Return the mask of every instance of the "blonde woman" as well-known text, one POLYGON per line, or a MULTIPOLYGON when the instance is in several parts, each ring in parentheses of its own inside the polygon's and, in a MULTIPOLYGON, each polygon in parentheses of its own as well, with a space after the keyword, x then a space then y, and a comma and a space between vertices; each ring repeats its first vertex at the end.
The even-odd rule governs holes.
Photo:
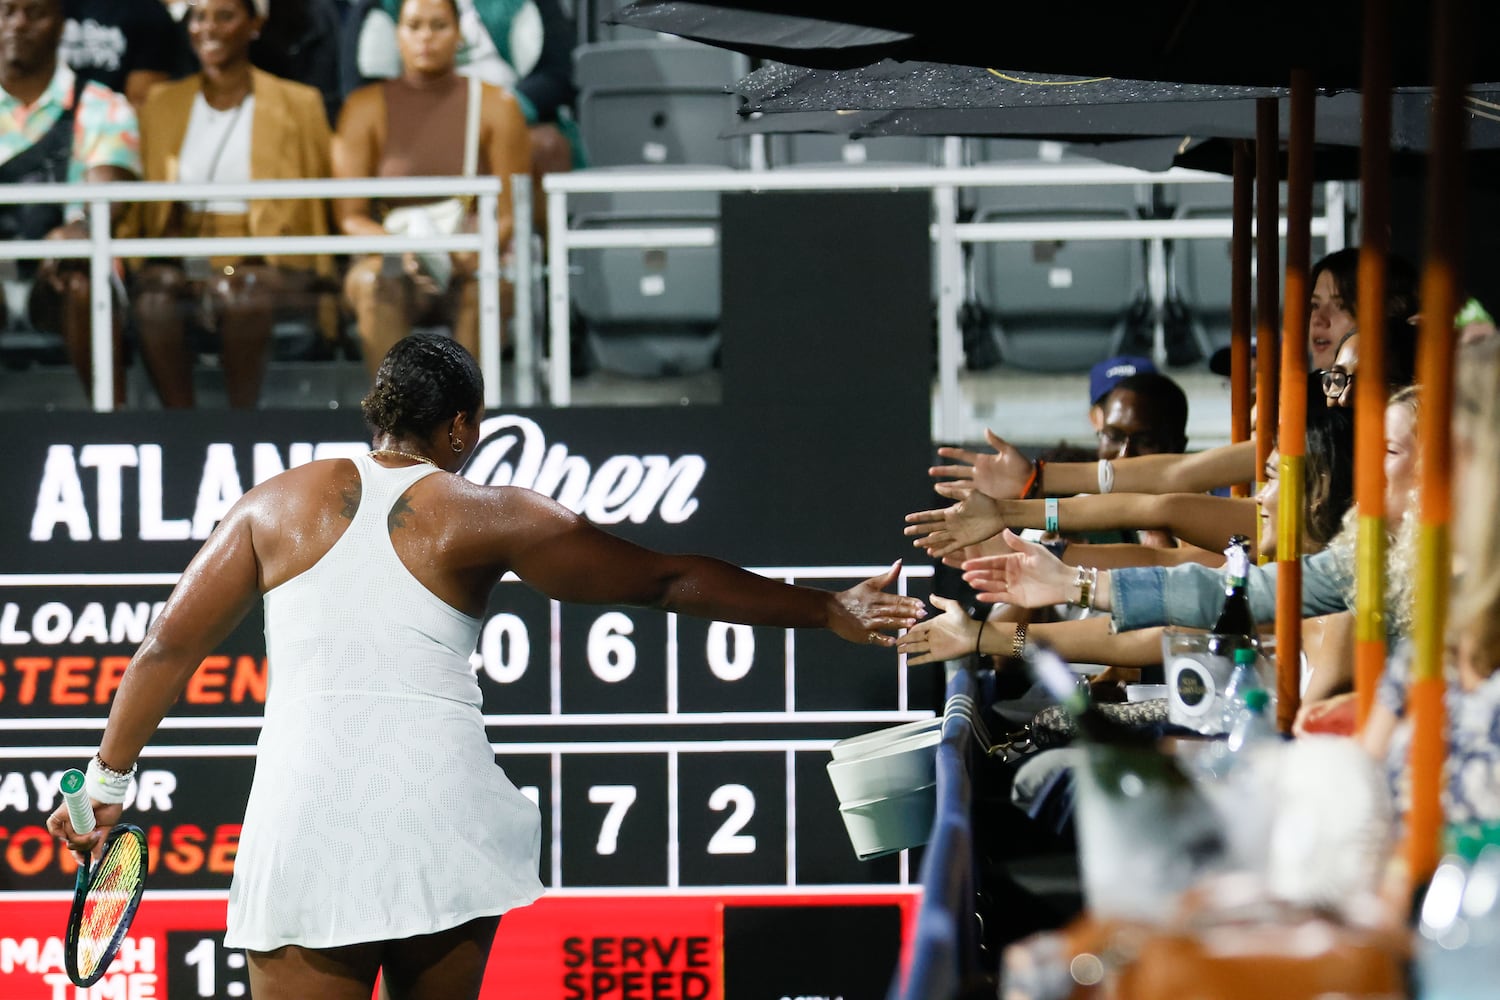
MULTIPOLYGON (((1450 823, 1492 823, 1500 821, 1500 683, 1495 674, 1500 662, 1500 527, 1493 511, 1500 492, 1500 342, 1487 341, 1465 349, 1460 358, 1454 413, 1454 484, 1456 573, 1449 625, 1447 727, 1444 797, 1445 816, 1450 823)), ((1388 771, 1403 806, 1407 797, 1405 766, 1409 758, 1410 728, 1403 717, 1409 680, 1410 647, 1403 647, 1392 656, 1361 740, 1369 751, 1388 762, 1388 771)))

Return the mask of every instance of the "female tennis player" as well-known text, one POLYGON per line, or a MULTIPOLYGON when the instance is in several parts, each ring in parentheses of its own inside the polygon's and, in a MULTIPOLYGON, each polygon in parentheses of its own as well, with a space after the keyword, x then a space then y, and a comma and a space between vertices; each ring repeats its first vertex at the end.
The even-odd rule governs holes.
POLYGON ((308 463, 252 489, 233 507, 185 571, 124 675, 88 778, 99 826, 91 836, 76 836, 64 808, 48 824, 74 851, 89 851, 120 817, 124 789, 140 752, 203 658, 217 648, 256 600, 263 599, 271 684, 229 900, 226 945, 248 950, 251 993, 258 1000, 368 1000, 380 969, 395 1000, 476 997, 500 913, 539 897, 539 813, 495 764, 480 710, 481 695, 469 663, 490 592, 507 570, 550 598, 572 602, 640 605, 725 621, 783 627, 823 627, 852 642, 887 647, 923 614, 919 600, 885 593, 899 567, 839 593, 786 585, 704 556, 661 554, 612 536, 542 495, 521 488, 478 486, 455 474, 478 442, 483 399, 481 374, 472 356, 448 338, 416 334, 397 343, 385 357, 362 409, 375 434, 369 455, 308 463))

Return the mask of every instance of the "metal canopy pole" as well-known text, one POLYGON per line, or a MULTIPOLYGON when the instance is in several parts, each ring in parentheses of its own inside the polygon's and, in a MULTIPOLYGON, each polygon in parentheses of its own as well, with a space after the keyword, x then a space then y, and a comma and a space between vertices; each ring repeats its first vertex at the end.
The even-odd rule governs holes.
POLYGON ((1446 745, 1443 671, 1448 595, 1451 578, 1451 402, 1454 378, 1454 321, 1459 302, 1460 273, 1464 234, 1464 176, 1463 165, 1466 32, 1462 23, 1468 8, 1461 0, 1439 0, 1434 6, 1434 86, 1427 198, 1427 229, 1418 353, 1418 379, 1423 388, 1423 413, 1418 422, 1418 445, 1421 458, 1420 505, 1409 710, 1413 723, 1410 766, 1411 804, 1407 820, 1406 860, 1413 885, 1425 884, 1436 868, 1443 815, 1441 792, 1446 745))
MULTIPOLYGON (((1233 185, 1231 256, 1231 443, 1250 440, 1252 314, 1251 309, 1251 230, 1252 224, 1253 162, 1247 142, 1236 142, 1233 151, 1233 185)), ((1248 494, 1248 484, 1237 484, 1233 495, 1243 497, 1248 494)))
POLYGON ((1359 339, 1359 371, 1355 387, 1355 499, 1359 517, 1356 570, 1356 606, 1355 681, 1357 726, 1362 730, 1368 718, 1386 659, 1385 588, 1384 584, 1387 542, 1384 461, 1385 448, 1386 368, 1385 355, 1386 283, 1389 249, 1389 157, 1391 114, 1389 58, 1389 0, 1365 0, 1362 96, 1361 197, 1361 230, 1356 313, 1367 333, 1359 339))
POLYGON ((1278 513, 1276 623, 1277 695, 1278 725, 1283 732, 1289 732, 1300 702, 1302 595, 1301 553, 1304 516, 1307 363, 1306 344, 1309 307, 1310 225, 1313 187, 1314 87, 1311 72, 1296 69, 1291 78, 1288 184, 1288 222, 1278 432, 1280 492, 1278 513))
POLYGON ((1257 101, 1257 120, 1255 196, 1256 230, 1256 294, 1255 307, 1256 339, 1256 481, 1261 483, 1273 444, 1277 398, 1276 376, 1279 366, 1279 348, 1277 327, 1279 258, 1277 237, 1280 221, 1278 189, 1279 109, 1276 99, 1265 98, 1257 101))

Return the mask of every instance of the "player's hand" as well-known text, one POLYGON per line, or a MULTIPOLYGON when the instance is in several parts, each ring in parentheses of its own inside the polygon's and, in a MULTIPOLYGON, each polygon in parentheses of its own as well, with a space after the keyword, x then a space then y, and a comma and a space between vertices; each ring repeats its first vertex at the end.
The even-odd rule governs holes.
POLYGON ((895 636, 886 633, 910 627, 926 615, 926 609, 919 599, 885 592, 897 579, 901 566, 899 559, 888 571, 866 580, 850 589, 830 595, 831 605, 828 628, 845 640, 858 644, 869 644, 889 647, 895 645, 895 636))
POLYGON ((904 534, 914 539, 914 546, 925 549, 931 557, 939 559, 962 548, 979 543, 998 534, 1006 528, 998 502, 980 490, 973 490, 967 497, 950 507, 908 514, 904 534))
POLYGON ((1036 608, 1071 602, 1077 575, 1076 569, 1065 564, 1043 545, 1025 540, 1007 529, 1001 537, 1014 551, 1011 555, 992 556, 968 561, 964 565, 964 580, 976 591, 979 600, 988 603, 1006 603, 1027 608, 1036 608))
POLYGON ((930 600, 933 605, 943 612, 940 616, 914 626, 896 641, 897 650, 907 656, 908 666, 962 658, 973 652, 981 623, 970 617, 956 600, 934 595, 930 600))
POLYGON ((977 489, 996 499, 1017 499, 1021 497, 1031 476, 1033 464, 1016 448, 987 428, 986 439, 995 450, 995 454, 987 454, 966 449, 948 447, 938 448, 939 457, 953 459, 956 464, 936 466, 929 469, 929 475, 935 478, 946 478, 959 481, 970 480, 977 489))
POLYGON ((47 820, 46 826, 50 833, 64 843, 81 865, 87 856, 97 858, 101 852, 104 840, 110 829, 119 821, 123 808, 121 803, 106 804, 91 800, 95 818, 95 829, 86 835, 80 835, 74 829, 66 803, 60 804, 47 820))

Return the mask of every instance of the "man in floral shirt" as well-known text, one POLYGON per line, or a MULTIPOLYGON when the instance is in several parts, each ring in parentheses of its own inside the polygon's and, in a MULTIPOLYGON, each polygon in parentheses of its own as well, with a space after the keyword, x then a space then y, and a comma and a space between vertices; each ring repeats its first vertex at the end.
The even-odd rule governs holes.
MULTIPOLYGON (((123 96, 97 84, 81 82, 57 57, 65 23, 61 0, 0 0, 0 183, 44 183, 101 182, 138 179, 140 173, 139 134, 135 113, 123 96)), ((91 385, 88 266, 86 261, 28 261, 0 272, 5 289, 4 318, 8 326, 20 313, 37 329, 61 333, 85 385, 91 385)), ((87 238, 86 214, 80 205, 0 206, 0 239, 87 238)), ((122 401, 121 334, 116 324, 115 400, 122 401)))

